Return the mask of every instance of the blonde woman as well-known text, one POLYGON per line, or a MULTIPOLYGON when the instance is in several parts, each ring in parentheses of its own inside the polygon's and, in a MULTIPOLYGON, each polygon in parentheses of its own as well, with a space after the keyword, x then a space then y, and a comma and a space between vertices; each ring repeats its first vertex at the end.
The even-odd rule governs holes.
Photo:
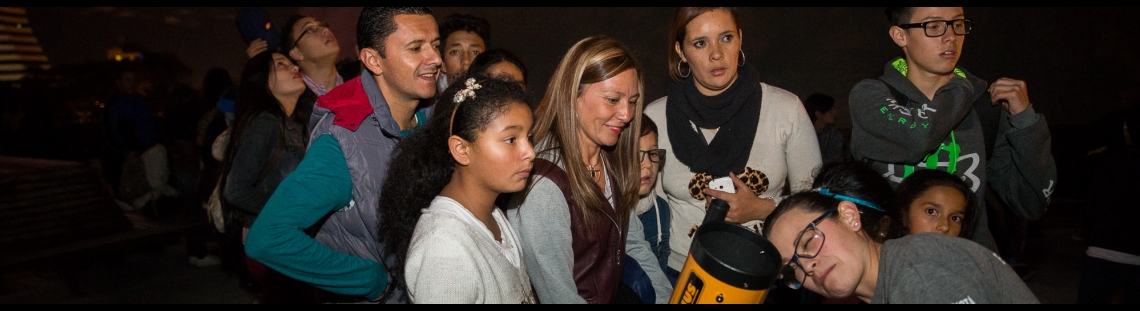
POLYGON ((589 37, 576 43, 562 59, 536 111, 534 134, 536 157, 531 178, 526 189, 514 196, 507 214, 513 226, 518 230, 526 265, 539 301, 543 303, 615 303, 641 300, 621 282, 626 253, 651 277, 657 303, 667 302, 672 290, 643 237, 640 221, 629 214, 638 202, 639 173, 638 150, 642 90, 640 66, 626 47, 617 40, 605 37, 589 37))

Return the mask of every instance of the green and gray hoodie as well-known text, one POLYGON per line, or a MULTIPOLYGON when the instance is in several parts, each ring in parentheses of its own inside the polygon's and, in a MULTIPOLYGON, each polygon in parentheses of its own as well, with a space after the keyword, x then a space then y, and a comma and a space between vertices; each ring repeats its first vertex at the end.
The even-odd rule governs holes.
POLYGON ((924 94, 905 77, 907 66, 905 59, 898 58, 887 63, 882 76, 877 79, 865 79, 854 86, 850 94, 849 101, 853 125, 851 146, 853 158, 869 164, 895 186, 916 169, 936 169, 946 171, 962 178, 975 193, 979 207, 975 224, 973 240, 996 252, 996 244, 990 232, 986 215, 983 185, 989 185, 1003 202, 1021 217, 1030 220, 1038 219, 1047 208, 1056 180, 1056 166, 1051 151, 1051 136, 1044 116, 1034 111, 1032 105, 1015 115, 990 102, 987 82, 958 67, 947 84, 937 90, 933 100, 928 100, 924 94))

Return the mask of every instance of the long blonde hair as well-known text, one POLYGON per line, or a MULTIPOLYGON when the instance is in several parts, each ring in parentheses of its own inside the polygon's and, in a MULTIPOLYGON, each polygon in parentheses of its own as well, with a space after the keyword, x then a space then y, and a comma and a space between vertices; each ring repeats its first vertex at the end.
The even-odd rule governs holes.
MULTIPOLYGON (((582 85, 602 82, 628 70, 635 70, 638 76, 638 93, 644 94, 641 76, 643 71, 631 52, 618 40, 603 36, 593 36, 581 40, 571 47, 560 62, 537 109, 533 132, 535 142, 544 142, 542 146, 536 146, 536 154, 552 152, 556 163, 561 160, 570 181, 572 199, 577 202, 579 214, 590 231, 588 224, 608 207, 601 189, 593 181, 584 166, 579 144, 578 121, 575 111, 576 100, 583 90, 582 85)), ((641 123, 642 107, 640 103, 635 105, 628 128, 622 131, 614 147, 600 146, 605 153, 602 159, 606 167, 611 169, 618 184, 620 196, 616 210, 624 222, 629 213, 637 204, 640 173, 638 157, 638 142, 641 123)))

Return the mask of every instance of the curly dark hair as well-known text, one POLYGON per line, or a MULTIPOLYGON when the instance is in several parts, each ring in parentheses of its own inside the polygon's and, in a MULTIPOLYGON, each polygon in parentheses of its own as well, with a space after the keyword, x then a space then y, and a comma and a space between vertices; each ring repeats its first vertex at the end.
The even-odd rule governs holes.
POLYGON ((402 271, 414 229, 423 209, 429 207, 432 201, 450 181, 456 164, 446 144, 451 135, 456 135, 468 141, 475 141, 483 130, 514 103, 526 104, 523 88, 516 83, 484 77, 475 78, 482 87, 476 91, 476 97, 469 97, 457 106, 452 100, 456 92, 465 88, 465 83, 452 83, 437 100, 434 113, 427 125, 401 141, 397 146, 386 178, 381 190, 377 213, 380 217, 378 228, 379 236, 383 239, 386 250, 396 255, 397 262, 392 271, 402 271))
MULTIPOLYGON (((830 193, 854 198, 876 204, 881 208, 889 204, 893 193, 888 182, 878 173, 864 163, 855 161, 824 164, 819 170, 812 185, 813 189, 796 193, 784 199, 766 219, 764 223, 763 235, 767 236, 771 234, 771 229, 781 216, 791 210, 802 209, 812 213, 823 213, 835 208, 842 201, 835 197, 822 194, 819 189, 827 187, 830 193)), ((861 203, 853 202, 859 208, 862 228, 872 240, 880 243, 885 240, 887 227, 889 223, 886 213, 861 203)), ((828 217, 836 218, 840 215, 836 213, 828 217)))
POLYGON ((911 203, 932 187, 939 186, 947 186, 959 191, 965 199, 966 205, 964 217, 961 230, 958 236, 967 239, 972 239, 978 215, 978 204, 977 199, 968 185, 960 178, 944 171, 936 170, 918 170, 905 178, 896 188, 894 203, 888 207, 888 214, 891 219, 888 238, 897 238, 909 234, 909 227, 907 223, 911 203))
POLYGON ((474 15, 459 13, 453 13, 443 18, 439 25, 439 34, 441 38, 441 45, 446 46, 447 37, 454 32, 461 31, 472 32, 479 36, 484 42, 484 44, 489 46, 491 42, 490 24, 486 19, 474 15))

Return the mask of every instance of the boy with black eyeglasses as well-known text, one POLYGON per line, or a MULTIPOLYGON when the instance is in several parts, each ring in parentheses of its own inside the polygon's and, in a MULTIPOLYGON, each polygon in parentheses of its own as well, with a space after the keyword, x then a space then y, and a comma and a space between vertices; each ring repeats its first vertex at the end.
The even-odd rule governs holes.
POLYGON ((337 58, 340 52, 339 42, 326 23, 318 20, 314 17, 295 14, 287 21, 283 35, 281 53, 286 55, 298 65, 308 88, 318 96, 324 95, 337 86, 344 83, 344 79, 337 70, 337 58))
MULTIPOLYGON (((980 202, 984 202, 987 184, 1019 216, 1028 220, 1038 219, 1045 211, 1056 182, 1056 166, 1050 150, 1050 133, 1043 115, 1035 112, 1027 96, 1026 82, 1003 77, 990 84, 957 66, 966 36, 974 26, 959 7, 915 7, 911 8, 887 8, 887 16, 891 24, 888 35, 902 49, 904 56, 887 62, 882 77, 861 81, 852 88, 849 101, 853 124, 851 145, 853 158, 866 162, 890 181, 892 188, 917 169, 938 169, 954 174, 968 183, 980 202)), ((998 247, 989 228, 986 213, 982 212, 977 219, 973 240, 997 253, 998 247)))

